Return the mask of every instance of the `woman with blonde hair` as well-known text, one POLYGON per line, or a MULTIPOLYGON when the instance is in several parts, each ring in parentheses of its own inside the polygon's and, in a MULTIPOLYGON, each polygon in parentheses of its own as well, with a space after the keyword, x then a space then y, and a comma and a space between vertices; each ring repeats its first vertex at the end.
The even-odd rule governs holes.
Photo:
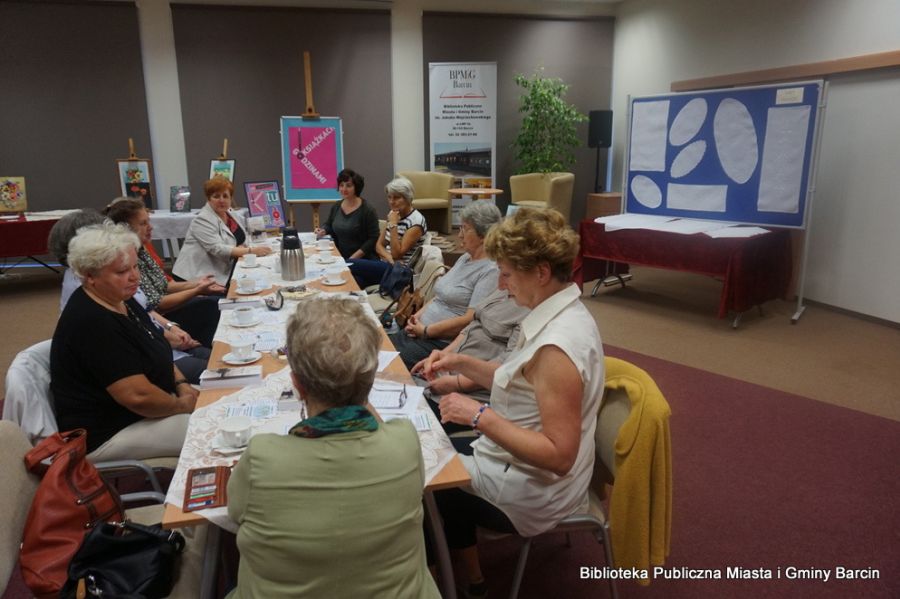
POLYGON ((380 421, 367 408, 367 399, 376 374, 381 333, 356 300, 322 298, 305 301, 292 316, 287 328, 287 354, 293 385, 306 404, 309 416, 294 426, 287 435, 261 434, 254 436, 233 471, 228 485, 229 515, 238 523, 237 542, 241 557, 236 588, 229 598, 345 597, 435 599, 440 596, 426 565, 422 531, 424 467, 417 433, 408 420, 380 421))
POLYGON ((521 322, 521 340, 502 365, 451 352, 439 351, 425 368, 427 377, 442 371, 457 372, 492 392, 489 405, 455 392, 442 397, 439 405, 442 421, 467 425, 481 435, 472 445, 473 454, 461 456, 472 479, 471 489, 442 491, 436 494, 450 548, 460 553, 471 595, 480 595, 485 588, 475 544, 476 525, 530 537, 553 528, 563 517, 586 509, 594 458, 594 433, 604 379, 602 345, 594 319, 580 301, 580 289, 569 280, 578 245, 578 237, 555 210, 521 209, 488 232, 485 242, 486 253, 498 263, 500 284, 518 304, 532 310, 521 322))

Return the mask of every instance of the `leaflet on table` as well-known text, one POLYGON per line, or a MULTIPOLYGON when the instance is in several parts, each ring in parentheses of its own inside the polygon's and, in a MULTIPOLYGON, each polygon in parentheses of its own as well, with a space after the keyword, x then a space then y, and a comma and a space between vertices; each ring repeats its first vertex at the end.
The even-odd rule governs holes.
POLYGON ((388 421, 400 418, 410 420, 413 424, 417 432, 422 432, 429 431, 431 428, 427 412, 418 411, 410 415, 404 414, 396 414, 390 413, 382 415, 384 420, 388 421))
POLYGON ((263 399, 231 404, 227 406, 226 417, 237 416, 245 416, 256 420, 269 418, 275 416, 278 412, 278 400, 263 399))
POLYGON ((381 372, 385 370, 396 357, 399 356, 399 352, 395 351, 385 351, 381 350, 383 351, 379 351, 377 372, 381 372))
POLYGON ((640 214, 626 213, 595 218, 595 222, 604 224, 607 232, 624 229, 640 229, 670 221, 675 219, 675 217, 640 214))
POLYGON ((411 383, 405 384, 397 383, 376 378, 368 398, 370 404, 380 413, 400 415, 400 414, 413 415, 423 398, 424 388, 411 383), (405 393, 405 398, 400 397, 405 393))
POLYGON ((271 331, 265 331, 257 333, 257 340, 254 346, 255 350, 261 352, 269 352, 283 345, 282 335, 271 331))
POLYGON ((263 296, 254 296, 252 297, 224 298, 218 300, 219 311, 228 310, 240 307, 253 307, 260 308, 264 307, 263 296))

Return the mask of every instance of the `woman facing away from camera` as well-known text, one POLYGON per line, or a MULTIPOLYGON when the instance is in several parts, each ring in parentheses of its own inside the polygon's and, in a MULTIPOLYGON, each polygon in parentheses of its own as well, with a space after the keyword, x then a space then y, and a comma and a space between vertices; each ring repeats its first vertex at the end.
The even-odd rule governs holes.
POLYGON ((237 544, 241 554, 237 586, 229 598, 358 597, 392 599, 439 598, 439 594, 426 565, 422 528, 423 512, 424 465, 417 433, 409 421, 380 422, 367 408, 367 398, 374 381, 382 333, 356 300, 321 298, 303 302, 289 321, 287 332, 287 355, 294 387, 307 404, 309 417, 295 425, 287 435, 260 434, 253 437, 228 482, 228 514, 238 523, 237 544))

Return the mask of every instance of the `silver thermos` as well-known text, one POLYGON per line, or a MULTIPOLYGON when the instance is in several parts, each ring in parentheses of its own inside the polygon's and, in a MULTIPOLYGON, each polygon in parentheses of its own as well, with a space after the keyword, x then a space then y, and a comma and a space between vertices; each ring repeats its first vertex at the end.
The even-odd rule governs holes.
POLYGON ((296 229, 290 228, 285 228, 283 234, 280 257, 281 263, 281 278, 286 281, 295 281, 305 279, 305 259, 302 248, 296 229))

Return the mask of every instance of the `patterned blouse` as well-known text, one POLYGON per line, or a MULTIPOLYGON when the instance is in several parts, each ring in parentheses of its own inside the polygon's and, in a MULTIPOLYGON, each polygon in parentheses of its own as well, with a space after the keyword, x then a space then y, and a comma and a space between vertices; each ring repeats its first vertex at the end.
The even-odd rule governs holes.
POLYGON ((155 310, 159 304, 168 287, 168 282, 165 273, 148 252, 142 247, 138 253, 138 268, 140 272, 140 285, 144 292, 147 298, 147 311, 155 310))

